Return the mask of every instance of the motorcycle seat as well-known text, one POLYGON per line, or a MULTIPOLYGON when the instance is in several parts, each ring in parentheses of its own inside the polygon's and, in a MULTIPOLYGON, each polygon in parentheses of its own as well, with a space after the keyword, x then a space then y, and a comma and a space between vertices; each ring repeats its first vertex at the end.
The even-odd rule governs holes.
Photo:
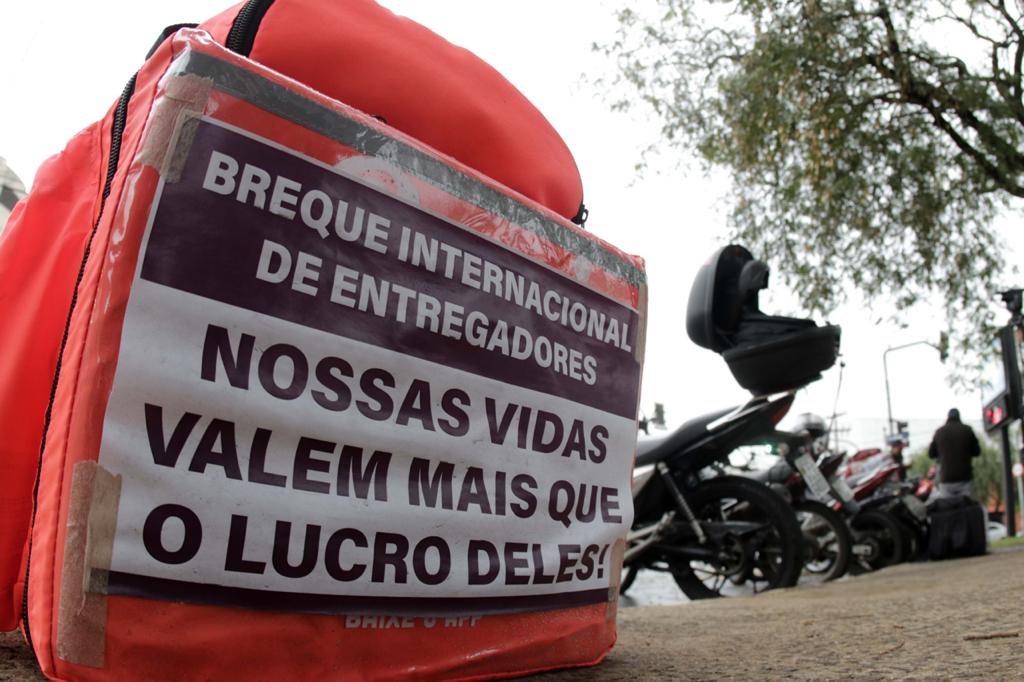
POLYGON ((684 449, 704 436, 708 434, 708 425, 735 410, 735 408, 730 408, 703 415, 687 421, 667 436, 638 440, 635 467, 654 464, 677 452, 684 449))

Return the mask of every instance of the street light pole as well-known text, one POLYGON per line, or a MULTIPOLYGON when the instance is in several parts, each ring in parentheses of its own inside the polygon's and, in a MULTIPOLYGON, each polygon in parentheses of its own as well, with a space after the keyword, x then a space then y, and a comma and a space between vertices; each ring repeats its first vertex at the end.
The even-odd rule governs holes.
POLYGON ((887 356, 890 352, 920 345, 927 345, 939 351, 943 361, 945 358, 945 350, 938 345, 926 340, 921 340, 901 345, 893 346, 886 349, 883 354, 883 368, 884 374, 887 405, 888 429, 888 435, 892 436, 895 432, 894 421, 892 416, 891 397, 887 364, 887 356))

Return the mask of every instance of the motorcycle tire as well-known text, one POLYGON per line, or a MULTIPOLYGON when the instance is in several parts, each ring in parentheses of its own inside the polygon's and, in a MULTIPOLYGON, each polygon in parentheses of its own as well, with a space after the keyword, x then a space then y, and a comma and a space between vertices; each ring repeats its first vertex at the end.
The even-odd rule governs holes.
POLYGON ((619 590, 619 595, 625 595, 635 580, 639 571, 638 566, 623 566, 619 590))
POLYGON ((806 500, 793 505, 804 536, 805 552, 803 575, 814 582, 824 582, 836 579, 846 574, 852 553, 852 536, 844 517, 827 505, 817 501, 806 500))
POLYGON ((904 561, 914 561, 922 557, 923 543, 917 527, 908 521, 897 517, 897 521, 899 524, 904 537, 904 561))
POLYGON ((879 509, 870 509, 859 512, 853 519, 851 525, 857 543, 863 542, 872 546, 874 551, 870 556, 857 557, 859 567, 870 571, 901 563, 906 559, 905 552, 907 543, 901 523, 889 512, 879 509))
POLYGON ((729 575, 745 575, 752 584, 755 592, 795 585, 799 578, 803 563, 803 536, 793 510, 783 499, 763 484, 737 476, 722 476, 703 481, 687 495, 694 516, 708 526, 725 520, 752 521, 764 524, 764 534, 758 537, 759 543, 755 548, 743 543, 744 556, 752 548, 753 571, 749 565, 733 566, 710 566, 706 563, 674 559, 670 561, 670 570, 677 585, 690 600, 722 597, 721 589, 731 583, 729 575))

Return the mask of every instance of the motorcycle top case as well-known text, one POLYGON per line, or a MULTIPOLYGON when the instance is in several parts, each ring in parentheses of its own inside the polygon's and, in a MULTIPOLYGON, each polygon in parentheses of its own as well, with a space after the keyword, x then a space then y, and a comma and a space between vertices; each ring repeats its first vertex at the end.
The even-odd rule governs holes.
MULTIPOLYGON (((618 572, 632 510, 629 490, 644 335, 644 264, 573 226, 575 165, 567 182, 507 185, 379 120, 259 62, 262 27, 248 59, 222 46, 232 21, 224 15, 196 29, 182 29, 155 49, 111 117, 81 134, 43 168, 1 242, 4 367, 0 416, 9 434, 2 457, 14 476, 3 483, 3 625, 21 623, 45 674, 54 679, 258 679, 493 678, 600 661, 614 642, 618 572)), ((375 4, 322 3, 327 14, 360 8, 381 21, 375 4)), ((300 3, 274 3, 263 19, 282 19, 300 3)), ((435 50, 464 53, 433 36, 435 50)), ((502 177, 512 161, 490 171, 502 177)))
POLYGON ((745 247, 733 244, 721 248, 699 269, 689 294, 686 323, 688 335, 694 343, 720 354, 739 384, 754 394, 761 396, 798 389, 820 378, 821 372, 834 365, 839 353, 840 327, 832 325, 817 326, 814 320, 764 314, 759 307, 759 291, 768 287, 769 266, 755 258, 745 247))

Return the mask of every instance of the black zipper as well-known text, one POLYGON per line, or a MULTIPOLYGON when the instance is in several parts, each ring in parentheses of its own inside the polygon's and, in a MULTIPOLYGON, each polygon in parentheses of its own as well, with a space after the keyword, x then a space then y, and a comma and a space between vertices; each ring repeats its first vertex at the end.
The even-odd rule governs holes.
POLYGON ((167 38, 183 28, 195 28, 199 25, 195 23, 180 23, 165 27, 146 55, 148 61, 167 38))
POLYGON ((581 203, 577 212, 576 215, 571 218, 571 222, 579 226, 584 229, 589 216, 589 211, 581 199, 581 203))
MULTIPOLYGON (((79 290, 91 251, 92 243, 99 226, 118 166, 123 135, 127 119, 129 101, 135 90, 137 73, 127 83, 121 95, 114 113, 111 129, 111 142, 106 174, 98 215, 88 239, 77 276, 61 342, 56 366, 45 416, 32 499, 32 513, 29 532, 22 606, 22 620, 25 638, 31 650, 35 653, 30 628, 28 612, 29 592, 29 574, 31 563, 32 535, 38 503, 38 496, 43 456, 54 403, 73 314, 77 304, 79 290)), ((274 0, 248 0, 234 20, 225 44, 227 48, 243 56, 248 56, 252 49, 256 33, 262 20, 274 0)), ((147 59, 171 32, 185 26, 195 26, 195 24, 183 24, 166 28, 151 49, 147 59)))
POLYGON ((34 653, 28 615, 29 573, 31 561, 32 531, 36 515, 43 454, 45 447, 57 388, 62 367, 63 357, 69 335, 71 320, 77 304, 79 289, 91 251, 92 243, 103 215, 103 211, 111 190, 112 182, 118 166, 123 134, 127 118, 129 100, 134 92, 137 76, 133 75, 124 88, 114 113, 111 128, 111 139, 106 178, 104 183, 98 215, 88 239, 76 280, 60 347, 48 404, 46 411, 37 467, 36 478, 32 496, 33 504, 26 561, 26 568, 23 598, 22 620, 26 641, 34 653))
POLYGON ((253 47, 254 41, 261 22, 274 0, 248 0, 235 18, 225 43, 225 47, 234 52, 243 56, 248 57, 253 47))

